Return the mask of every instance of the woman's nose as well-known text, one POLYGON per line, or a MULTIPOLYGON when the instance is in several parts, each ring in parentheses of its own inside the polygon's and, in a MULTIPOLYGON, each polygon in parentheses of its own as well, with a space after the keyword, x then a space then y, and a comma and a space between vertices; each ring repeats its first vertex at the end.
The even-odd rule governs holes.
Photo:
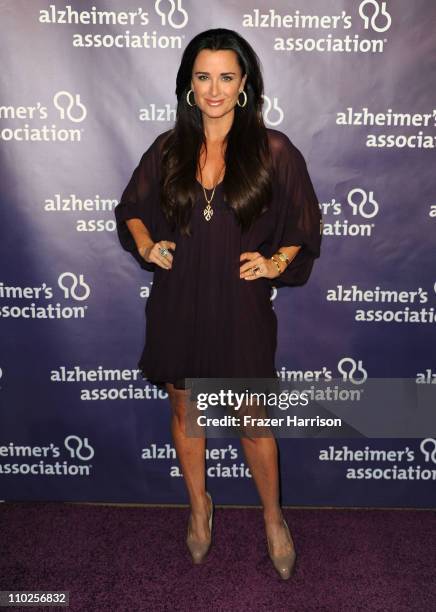
POLYGON ((211 80, 211 95, 213 96, 217 96, 215 95, 219 94, 219 84, 217 81, 211 80))

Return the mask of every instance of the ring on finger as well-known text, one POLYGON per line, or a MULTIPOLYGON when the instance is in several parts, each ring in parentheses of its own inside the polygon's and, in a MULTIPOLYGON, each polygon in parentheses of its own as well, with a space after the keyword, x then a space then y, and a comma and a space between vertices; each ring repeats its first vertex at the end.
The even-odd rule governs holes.
POLYGON ((166 258, 169 253, 169 250, 165 247, 160 247, 159 249, 159 253, 164 257, 166 258))

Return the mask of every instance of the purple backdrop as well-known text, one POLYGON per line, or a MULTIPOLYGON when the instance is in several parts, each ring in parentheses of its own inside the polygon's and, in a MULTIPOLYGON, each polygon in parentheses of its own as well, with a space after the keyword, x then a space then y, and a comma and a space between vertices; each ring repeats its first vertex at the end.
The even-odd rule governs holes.
MULTIPOLYGON (((423 0, 389 2, 324 0, 242 3, 148 2, 58 2, 3 0, 1 11, 1 226, 2 230, 0 296, 2 350, 0 357, 0 500, 77 500, 123 502, 187 502, 169 431, 168 397, 143 381, 135 367, 144 342, 144 307, 153 279, 121 248, 116 235, 113 210, 138 160, 157 134, 171 127, 175 118, 175 78, 184 46, 197 32, 213 27, 229 27, 246 37, 261 58, 265 82, 265 124, 285 132, 305 156, 325 220, 322 254, 306 287, 282 288, 272 297, 280 324, 276 368, 286 378, 301 372, 306 380, 361 376, 413 379, 417 386, 435 384, 435 228, 436 216, 434 156, 436 123, 434 41, 436 6, 423 0)), ((420 437, 356 439, 280 439, 284 504, 316 506, 435 506, 436 432, 433 428, 420 437)), ((214 440, 208 440, 208 485, 218 503, 259 503, 238 439, 214 440)))

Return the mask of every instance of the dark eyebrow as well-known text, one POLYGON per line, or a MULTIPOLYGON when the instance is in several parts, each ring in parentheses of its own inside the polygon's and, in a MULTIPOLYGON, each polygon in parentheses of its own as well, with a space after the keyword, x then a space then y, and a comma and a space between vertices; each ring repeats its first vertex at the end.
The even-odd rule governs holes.
MULTIPOLYGON (((194 73, 195 75, 200 74, 204 74, 208 75, 211 73, 200 71, 198 71, 194 73)), ((224 72, 220 74, 223 75, 236 75, 236 73, 232 72, 224 72)))

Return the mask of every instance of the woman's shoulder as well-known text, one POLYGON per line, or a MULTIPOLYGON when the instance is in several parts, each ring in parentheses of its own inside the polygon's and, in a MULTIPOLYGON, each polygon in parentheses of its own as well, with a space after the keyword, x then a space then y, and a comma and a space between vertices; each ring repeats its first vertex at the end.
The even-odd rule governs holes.
POLYGON ((173 129, 170 129, 160 133, 151 140, 151 142, 143 154, 142 158, 146 158, 152 156, 161 157, 163 147, 168 137, 173 131, 173 129))
POLYGON ((173 133, 174 129, 175 128, 171 128, 169 129, 164 131, 157 135, 154 142, 158 143, 159 144, 163 144, 170 135, 171 134, 173 133))
POLYGON ((266 128, 267 131, 269 144, 271 152, 276 155, 282 155, 285 153, 297 155, 299 151, 287 134, 279 130, 271 128, 266 128))
POLYGON ((266 128, 268 135, 269 146, 274 167, 277 169, 291 168, 295 171, 304 167, 306 164, 305 158, 300 150, 283 131, 270 128, 266 128))
POLYGON ((169 129, 164 131, 157 135, 153 143, 153 146, 157 147, 159 151, 160 154, 161 152, 163 147, 169 136, 173 133, 174 129, 175 128, 171 128, 169 129))

